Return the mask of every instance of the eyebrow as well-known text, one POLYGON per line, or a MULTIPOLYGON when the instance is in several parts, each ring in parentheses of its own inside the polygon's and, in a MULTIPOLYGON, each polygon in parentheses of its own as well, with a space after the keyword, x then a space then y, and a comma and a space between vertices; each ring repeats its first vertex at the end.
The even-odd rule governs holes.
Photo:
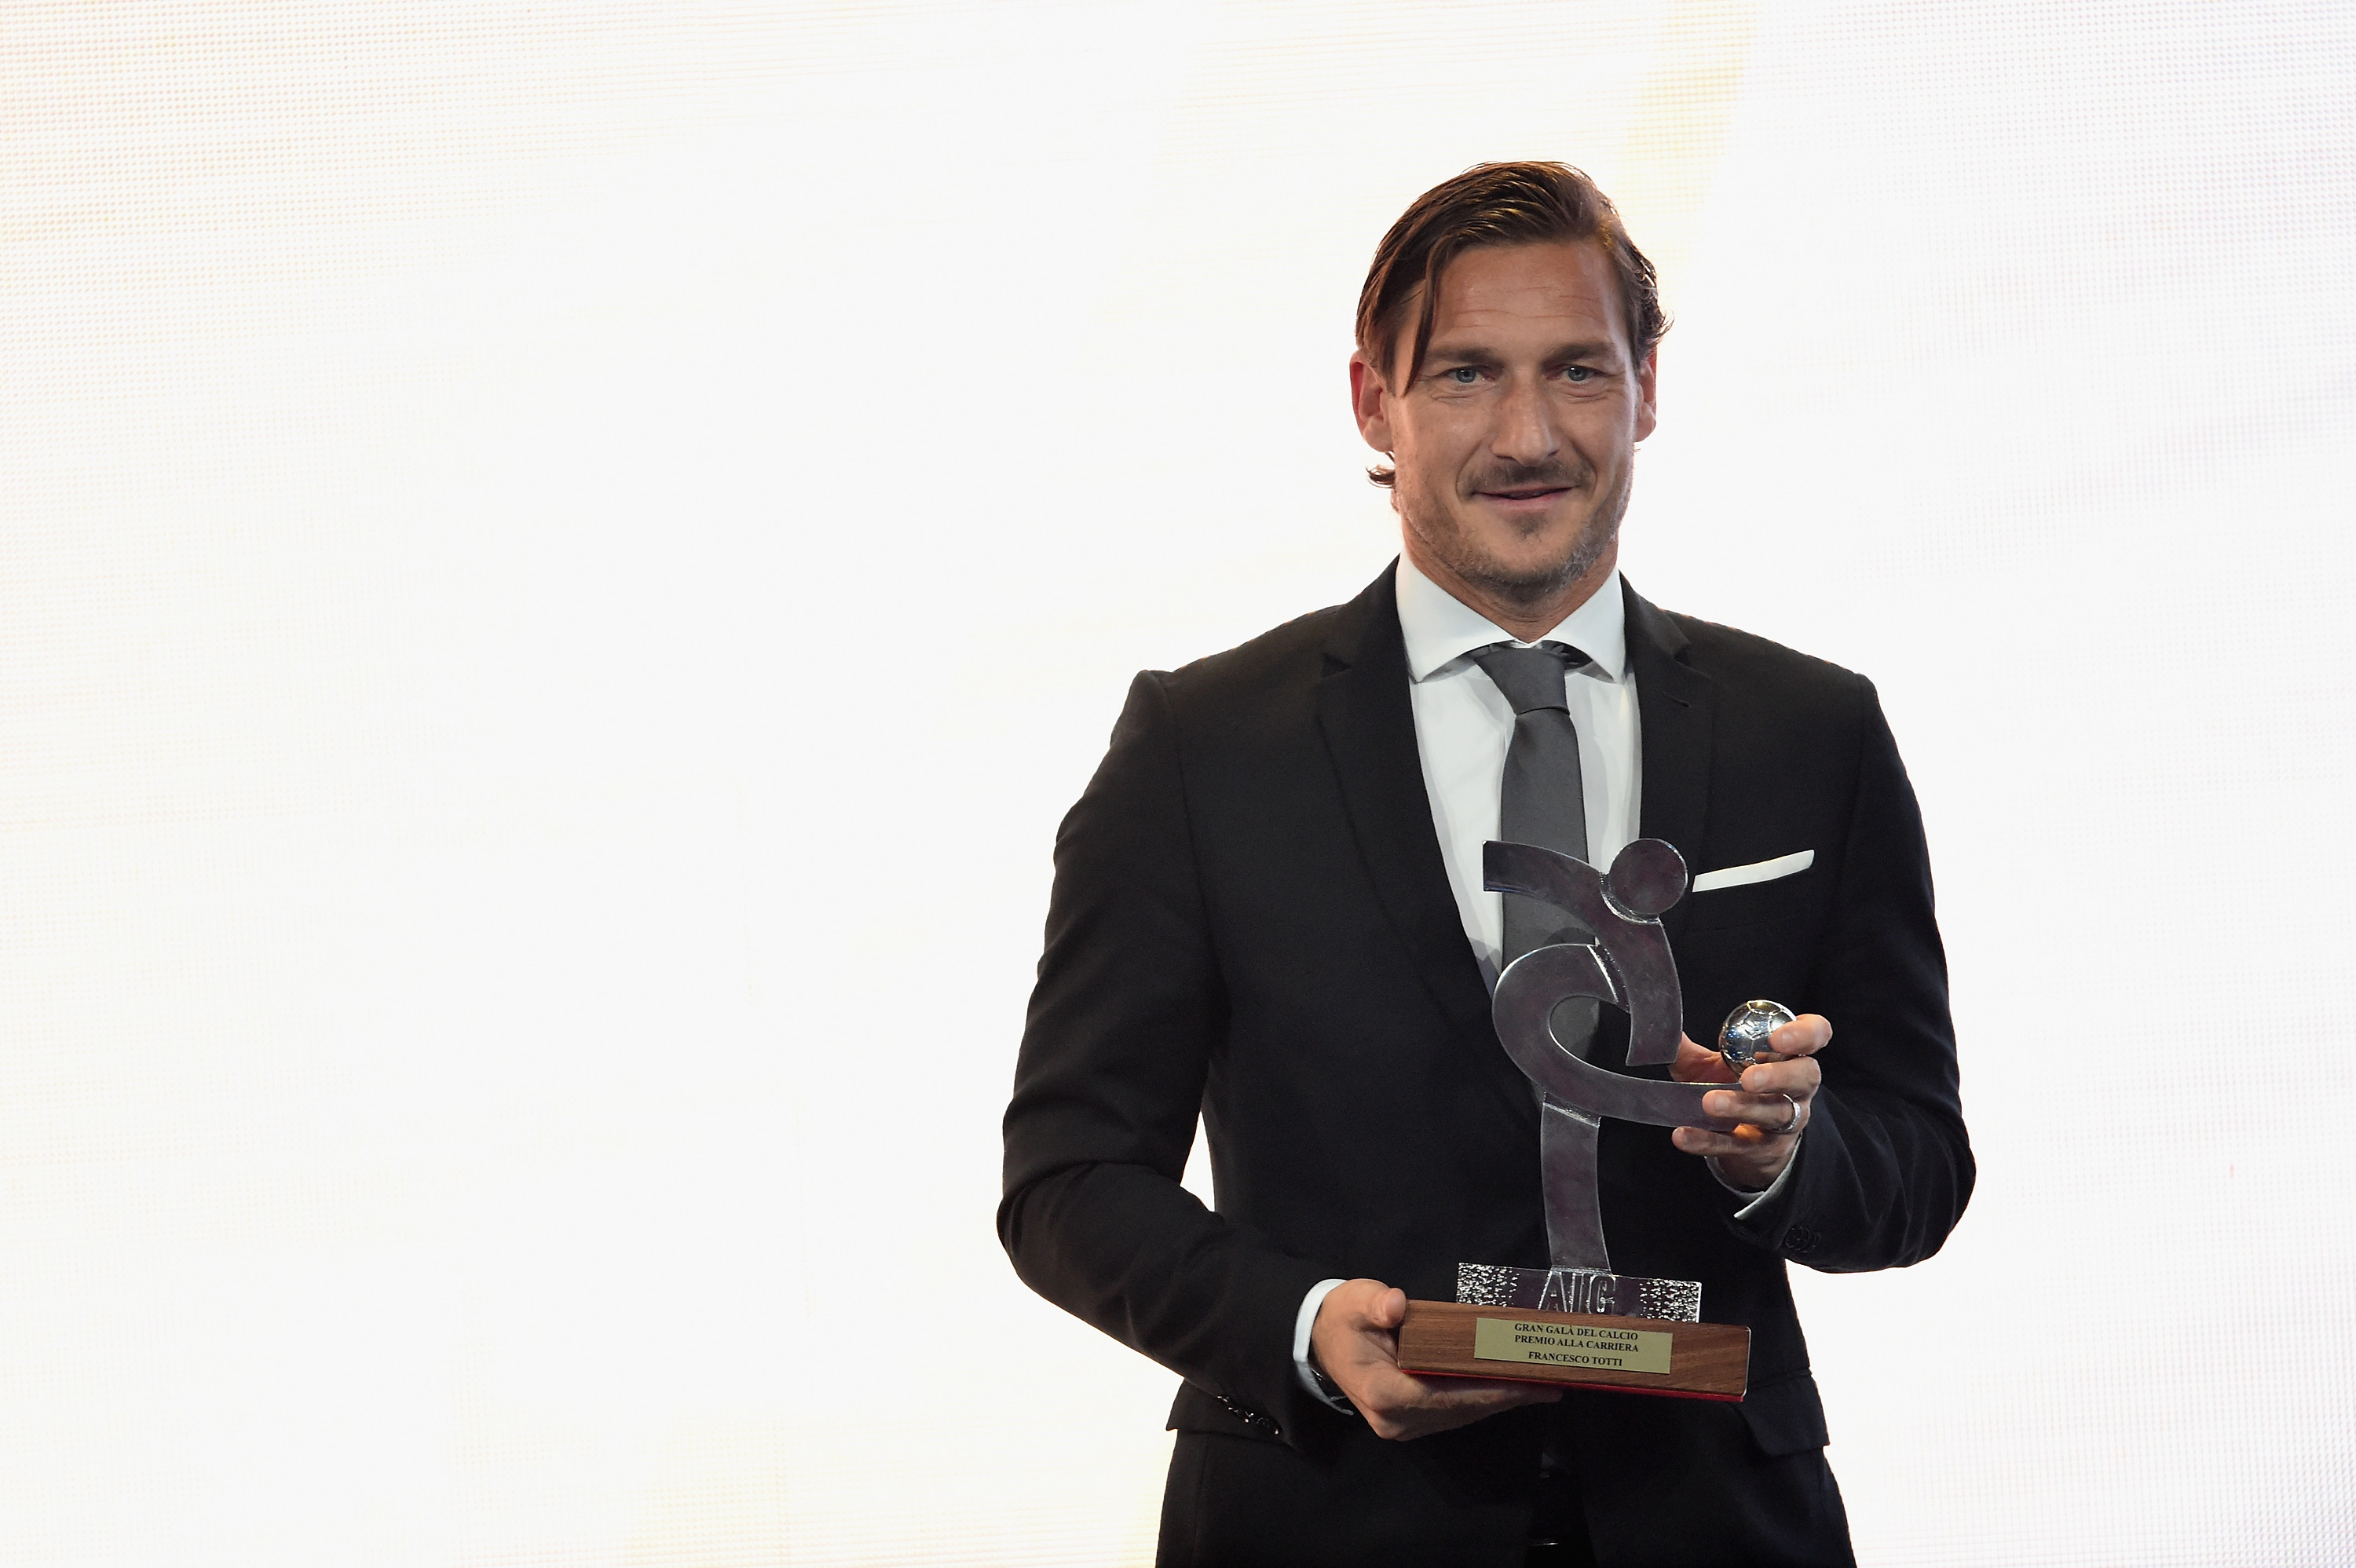
MULTIPOLYGON (((1491 364, 1499 362, 1505 357, 1493 348, 1478 344, 1466 344, 1443 347, 1436 344, 1428 347, 1423 360, 1427 367, 1436 363, 1465 364, 1470 363, 1491 364)), ((1541 357, 1546 363, 1582 358, 1610 357, 1617 351, 1610 340, 1590 340, 1558 346, 1541 357)))

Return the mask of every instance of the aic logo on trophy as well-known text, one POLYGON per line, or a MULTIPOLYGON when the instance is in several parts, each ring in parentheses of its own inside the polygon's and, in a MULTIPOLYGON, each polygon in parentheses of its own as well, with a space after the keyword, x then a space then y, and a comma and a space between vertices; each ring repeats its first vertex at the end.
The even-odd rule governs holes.
MULTIPOLYGON (((1701 1285, 1612 1273, 1602 1227, 1596 1165, 1602 1118, 1729 1131, 1736 1124, 1702 1113, 1701 1096, 1724 1085, 1644 1080, 1597 1067, 1562 1047, 1550 1022, 1560 1003, 1582 997, 1628 1013, 1630 1066, 1665 1065, 1675 1061, 1683 1032, 1682 997, 1661 915, 1685 893, 1687 868, 1674 846, 1644 838, 1622 848, 1607 875, 1580 859, 1530 845, 1490 842, 1483 851, 1487 889, 1536 898, 1573 914, 1597 940, 1537 948, 1505 967, 1492 1000, 1494 1029, 1507 1053, 1541 1093, 1541 1173, 1551 1267, 1541 1269, 1462 1263, 1455 1303, 1412 1301, 1398 1335, 1398 1365, 1408 1371, 1581 1384, 1737 1401, 1746 1390, 1749 1328, 1700 1322, 1701 1285)), ((1730 1017, 1719 1042, 1730 1066, 1748 1065, 1773 1027, 1793 1018, 1779 1004, 1751 1002, 1730 1017)))

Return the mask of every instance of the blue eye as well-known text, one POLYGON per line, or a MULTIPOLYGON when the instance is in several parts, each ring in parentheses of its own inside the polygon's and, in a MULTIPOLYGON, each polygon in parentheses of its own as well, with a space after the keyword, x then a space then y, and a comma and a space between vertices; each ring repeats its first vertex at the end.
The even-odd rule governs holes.
POLYGON ((1446 372, 1447 376, 1457 385, 1469 386, 1476 383, 1479 374, 1477 368, 1471 367, 1457 367, 1446 372))
POLYGON ((1584 382, 1591 379, 1595 373, 1592 368, 1581 365, 1576 365, 1566 368, 1564 375, 1575 384, 1584 382))

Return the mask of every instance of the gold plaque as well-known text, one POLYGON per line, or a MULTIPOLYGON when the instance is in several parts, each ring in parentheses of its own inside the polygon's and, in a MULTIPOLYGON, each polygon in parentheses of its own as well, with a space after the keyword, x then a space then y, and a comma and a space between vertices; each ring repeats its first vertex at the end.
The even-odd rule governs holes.
POLYGON ((1410 1300, 1398 1337, 1398 1365, 1405 1371, 1608 1388, 1739 1402, 1746 1392, 1750 1337, 1748 1327, 1557 1311, 1512 1306, 1410 1300))
POLYGON ((1674 1337, 1672 1333, 1482 1316, 1475 1324, 1473 1356, 1482 1360, 1587 1368, 1665 1374, 1670 1372, 1674 1337))

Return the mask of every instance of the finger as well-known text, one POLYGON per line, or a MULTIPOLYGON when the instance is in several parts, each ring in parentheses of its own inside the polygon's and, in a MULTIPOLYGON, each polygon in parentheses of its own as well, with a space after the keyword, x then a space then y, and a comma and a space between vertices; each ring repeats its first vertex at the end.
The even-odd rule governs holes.
POLYGON ((1738 1154, 1751 1155, 1797 1136, 1805 1126, 1804 1115, 1798 1124, 1787 1129, 1779 1125, 1772 1127, 1754 1123, 1742 1123, 1727 1131, 1695 1128, 1680 1128, 1672 1137, 1673 1145, 1683 1152, 1718 1157, 1738 1154))
POLYGON ((1553 1386, 1482 1379, 1425 1378, 1387 1371, 1365 1378, 1356 1392, 1359 1411, 1377 1435, 1390 1440, 1405 1440, 1465 1425, 1509 1407, 1558 1402, 1564 1391, 1553 1386))
POLYGON ((1761 1138, 1794 1135, 1804 1125, 1808 1114, 1808 1101, 1801 1096, 1774 1095, 1767 1097, 1713 1093, 1704 1097, 1704 1112, 1728 1124, 1708 1130, 1719 1136, 1746 1139, 1754 1143, 1761 1138))
POLYGON ((1703 1109, 1735 1125, 1729 1127, 1715 1127, 1715 1132, 1756 1142, 1762 1137, 1787 1137, 1807 1124, 1807 1094, 1705 1094, 1703 1109), (1735 1102, 1731 1109, 1712 1109, 1710 1099, 1735 1102))
POLYGON ((1408 1439, 1464 1426, 1509 1408, 1552 1403, 1561 1401, 1565 1391, 1557 1385, 1449 1378, 1426 1379, 1426 1397, 1410 1405, 1390 1405, 1366 1414, 1379 1435, 1397 1439, 1408 1439))
POLYGON ((1769 1043, 1778 1057, 1788 1058, 1813 1056, 1830 1043, 1833 1031, 1829 1020, 1820 1015, 1804 1013, 1788 1024, 1781 1026, 1771 1033, 1769 1043))
POLYGON ((1746 1125, 1734 1134, 1722 1134, 1697 1128, 1679 1127, 1673 1132, 1672 1143, 1680 1152, 1706 1157, 1755 1157, 1775 1139, 1757 1127, 1746 1125))
POLYGON ((1564 1391, 1558 1386, 1529 1381, 1447 1377, 1419 1380, 1430 1391, 1430 1403, 1436 1406, 1498 1408, 1534 1403, 1551 1403, 1560 1398, 1564 1391))
POLYGON ((1318 1320, 1322 1324, 1331 1313, 1337 1323, 1344 1323, 1354 1331, 1395 1327, 1404 1314, 1405 1292, 1375 1279, 1351 1279, 1334 1289, 1321 1307, 1318 1320), (1393 1315, 1386 1321, 1386 1311, 1393 1315))
POLYGON ((1417 1411, 1432 1407, 1439 1399, 1434 1384, 1447 1380, 1428 1380, 1400 1371, 1388 1362, 1365 1369, 1358 1382, 1354 1399, 1365 1413, 1377 1413, 1394 1418, 1406 1417, 1417 1411))
POLYGON ((1701 1106, 1704 1114, 1723 1124, 1712 1130, 1732 1133, 1739 1125, 1753 1125, 1773 1131, 1787 1131, 1798 1119, 1805 1116, 1813 1093, 1807 1087, 1792 1090, 1756 1093, 1731 1091, 1713 1092, 1704 1095, 1701 1106))
POLYGON ((1511 1382, 1455 1399, 1446 1407, 1451 1413, 1461 1415, 1467 1424, 1508 1409, 1560 1403, 1566 1391, 1558 1386, 1525 1382, 1511 1382))
POLYGON ((1751 1096, 1773 1096, 1789 1093, 1796 1098, 1812 1097, 1821 1083, 1822 1069, 1814 1060, 1801 1058, 1790 1061, 1754 1065, 1745 1071, 1740 1083, 1740 1090, 1751 1096))

